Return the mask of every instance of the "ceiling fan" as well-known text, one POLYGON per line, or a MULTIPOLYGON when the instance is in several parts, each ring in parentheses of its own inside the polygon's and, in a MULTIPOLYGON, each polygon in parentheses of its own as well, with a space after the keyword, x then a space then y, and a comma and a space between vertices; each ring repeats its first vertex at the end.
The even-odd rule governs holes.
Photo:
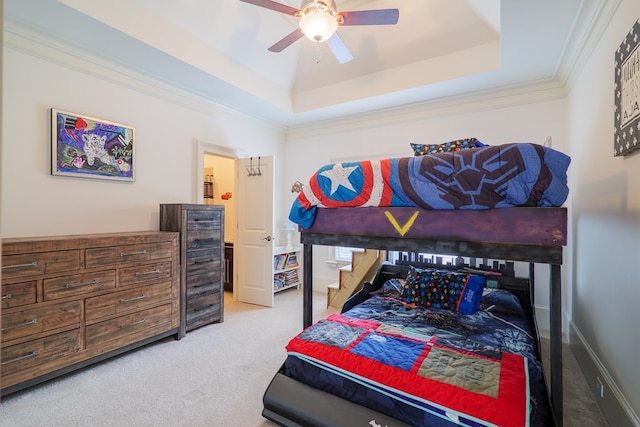
POLYGON ((299 27, 267 49, 273 52, 280 52, 304 36, 317 43, 326 41, 328 46, 341 64, 348 62, 354 58, 336 32, 338 26, 351 25, 394 25, 398 22, 399 14, 399 9, 384 9, 337 12, 335 0, 303 0, 300 9, 270 0, 241 0, 241 1, 286 14, 299 18, 299 27))

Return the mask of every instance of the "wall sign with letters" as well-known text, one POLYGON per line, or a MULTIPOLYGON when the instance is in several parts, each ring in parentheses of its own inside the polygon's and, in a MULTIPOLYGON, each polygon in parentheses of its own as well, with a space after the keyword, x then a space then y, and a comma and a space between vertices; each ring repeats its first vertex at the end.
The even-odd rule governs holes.
POLYGON ((614 118, 615 124, 614 149, 614 156, 624 156, 640 148, 640 20, 638 20, 615 53, 615 90, 614 94, 615 100, 614 118))

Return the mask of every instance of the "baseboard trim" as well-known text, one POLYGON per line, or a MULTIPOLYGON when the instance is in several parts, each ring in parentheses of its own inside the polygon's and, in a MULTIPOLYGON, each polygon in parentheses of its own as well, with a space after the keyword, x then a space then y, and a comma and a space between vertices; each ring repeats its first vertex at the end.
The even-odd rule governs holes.
POLYGON ((570 347, 577 361, 585 376, 587 383, 593 394, 599 407, 610 426, 621 427, 640 427, 640 420, 620 390, 617 385, 577 327, 573 322, 569 322, 570 335, 569 339, 570 347), (598 378, 603 388, 602 397, 598 378))
MULTIPOLYGON (((550 310, 549 306, 535 305, 535 311, 536 321, 538 328, 538 332, 541 338, 550 338, 550 310)), ((562 336, 563 342, 568 343, 569 341, 569 330, 570 318, 569 320, 565 313, 563 310, 562 317, 562 336)))

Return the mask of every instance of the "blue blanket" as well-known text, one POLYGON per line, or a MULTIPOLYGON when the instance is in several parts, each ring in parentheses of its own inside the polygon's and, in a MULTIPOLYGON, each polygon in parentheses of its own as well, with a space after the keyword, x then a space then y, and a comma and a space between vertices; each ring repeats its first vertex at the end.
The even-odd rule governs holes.
POLYGON ((377 206, 418 207, 425 209, 462 210, 477 210, 523 206, 554 207, 562 206, 568 196, 567 171, 571 157, 553 149, 532 143, 513 143, 495 146, 487 146, 454 152, 437 153, 413 157, 331 164, 321 167, 303 188, 291 207, 289 219, 304 228, 308 228, 313 224, 316 208, 365 207, 377 206))

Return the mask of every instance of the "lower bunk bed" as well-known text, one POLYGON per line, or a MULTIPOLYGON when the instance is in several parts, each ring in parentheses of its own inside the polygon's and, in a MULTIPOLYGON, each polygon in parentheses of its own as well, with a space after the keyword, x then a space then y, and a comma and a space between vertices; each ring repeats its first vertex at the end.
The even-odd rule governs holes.
MULTIPOLYGON (((566 244, 566 210, 562 208, 510 208, 480 211, 424 211, 413 208, 318 209, 313 226, 301 231, 301 240, 304 246, 304 330, 288 343, 286 360, 265 391, 263 416, 285 426, 340 426, 363 425, 379 426, 524 425, 537 426, 562 425, 562 351, 560 266, 562 262, 562 246, 566 244), (459 308, 425 307, 407 298, 407 283, 418 274, 433 274, 433 270, 412 266, 383 266, 371 283, 347 301, 342 312, 312 325, 312 245, 345 246, 432 253, 527 262, 531 263, 529 280, 521 281, 506 277, 502 284, 493 279, 485 292, 472 313, 460 312, 459 308), (543 374, 537 325, 533 308, 534 263, 550 264, 550 394, 543 374), (463 224, 454 231, 441 225, 452 221, 463 224)), ((448 272, 463 277, 465 285, 477 272, 448 272)))

